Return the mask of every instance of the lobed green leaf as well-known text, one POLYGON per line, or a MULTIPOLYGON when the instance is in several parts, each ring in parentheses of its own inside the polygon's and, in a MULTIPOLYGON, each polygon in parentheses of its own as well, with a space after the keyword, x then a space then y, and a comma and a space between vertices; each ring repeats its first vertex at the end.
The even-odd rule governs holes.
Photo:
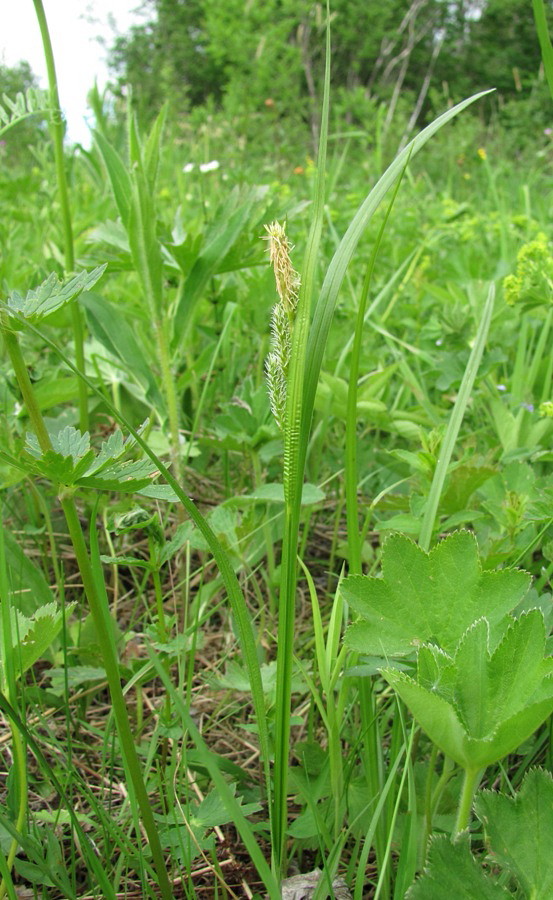
POLYGON ((64 282, 60 281, 54 272, 37 288, 31 289, 24 297, 15 291, 8 296, 8 312, 14 315, 21 316, 33 324, 38 322, 67 304, 84 291, 89 291, 96 284, 103 274, 106 268, 106 263, 89 272, 83 271, 64 282))
POLYGON ((520 602, 530 585, 530 575, 519 570, 483 571, 479 560, 476 540, 470 532, 456 532, 441 542, 427 554, 405 535, 394 534, 385 541, 382 556, 382 577, 350 576, 343 581, 341 589, 344 598, 361 617, 361 621, 347 629, 345 640, 352 649, 371 655, 400 656, 409 654, 431 640, 447 652, 452 651, 469 626, 480 617, 486 617, 490 625, 495 625, 520 602))

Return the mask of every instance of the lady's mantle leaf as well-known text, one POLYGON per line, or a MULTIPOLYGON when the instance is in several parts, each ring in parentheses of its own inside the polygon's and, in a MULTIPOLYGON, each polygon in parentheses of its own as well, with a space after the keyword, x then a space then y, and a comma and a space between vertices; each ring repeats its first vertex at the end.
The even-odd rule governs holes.
POLYGON ((553 895, 553 868, 551 864, 551 849, 553 845, 553 780, 550 773, 536 769, 527 774, 515 799, 489 791, 482 792, 477 797, 475 806, 478 817, 484 823, 493 853, 494 860, 514 874, 526 896, 539 900, 549 900, 553 895))
POLYGON ((516 620, 510 620, 502 640, 491 655, 488 648, 488 622, 480 619, 463 636, 453 658, 434 648, 421 648, 416 680, 394 669, 383 669, 382 674, 407 704, 413 715, 440 749, 463 767, 472 770, 486 767, 516 749, 544 720, 553 710, 553 659, 544 657, 545 633, 543 614, 538 610, 533 610, 516 620))
POLYGON ((467 532, 458 532, 441 541, 428 555, 404 535, 392 535, 384 544, 382 559, 382 577, 352 576, 345 579, 341 588, 344 598, 362 619, 347 630, 345 640, 351 648, 364 653, 389 657, 409 654, 423 644, 432 641, 448 652, 452 651, 468 627, 479 618, 485 617, 492 627, 518 604, 528 589, 531 576, 521 571, 508 569, 496 572, 482 571, 475 537, 467 532))
POLYGON ((462 835, 454 844, 445 836, 436 837, 431 842, 429 852, 429 864, 423 875, 411 886, 406 895, 406 900, 442 900, 446 898, 472 897, 481 900, 499 900, 513 896, 485 874, 471 855, 468 835, 462 835))

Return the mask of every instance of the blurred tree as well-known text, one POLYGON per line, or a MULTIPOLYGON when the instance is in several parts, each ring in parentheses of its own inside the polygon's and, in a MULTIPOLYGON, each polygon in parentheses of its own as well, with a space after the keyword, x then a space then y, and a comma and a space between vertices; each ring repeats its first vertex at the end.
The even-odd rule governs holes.
MULTIPOLYGON (((503 99, 507 100, 530 90, 538 75, 541 62, 540 50, 530 0, 481 0, 477 1, 455 0, 447 4, 448 10, 444 49, 436 68, 436 78, 448 83, 452 97, 457 100, 477 90, 494 87, 503 99)), ((553 0, 546 0, 546 6, 553 24, 553 0)))
POLYGON ((117 39, 109 54, 109 63, 116 76, 116 91, 122 94, 127 84, 132 86, 134 100, 140 114, 146 118, 152 118, 169 97, 175 114, 183 113, 189 106, 201 105, 210 98, 220 101, 225 82, 225 72, 210 50, 210 36, 205 26, 203 0, 144 0, 143 8, 151 9, 152 20, 145 24, 132 27, 128 35, 117 39))
MULTIPOLYGON (((314 125, 318 108, 317 87, 321 80, 325 3, 310 0, 151 0, 144 0, 145 7, 151 9, 152 21, 132 29, 128 36, 117 40, 111 52, 111 64, 119 91, 131 83, 139 110, 150 118, 169 97, 177 114, 208 101, 225 107, 230 114, 261 113, 267 100, 279 115, 299 115, 314 125)), ((541 63, 530 0, 389 0, 384 4, 372 0, 331 0, 333 87, 355 89, 388 102, 388 118, 392 117, 399 99, 409 97, 418 115, 426 109, 430 83, 447 86, 448 97, 458 100, 481 88, 494 86, 505 99, 522 94, 536 78, 541 63)), ((553 0, 546 1, 553 20, 553 0)))

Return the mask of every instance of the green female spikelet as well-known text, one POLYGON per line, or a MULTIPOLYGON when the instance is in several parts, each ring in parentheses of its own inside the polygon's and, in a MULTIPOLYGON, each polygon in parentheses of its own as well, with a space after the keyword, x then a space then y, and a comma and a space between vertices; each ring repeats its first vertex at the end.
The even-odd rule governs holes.
POLYGON ((285 418, 287 390, 287 379, 291 350, 293 325, 296 312, 300 282, 299 275, 292 265, 290 254, 293 248, 286 236, 284 227, 276 221, 265 227, 268 233, 270 263, 273 267, 279 300, 273 309, 271 327, 272 336, 271 349, 266 361, 266 371, 271 409, 279 426, 283 431, 285 418))

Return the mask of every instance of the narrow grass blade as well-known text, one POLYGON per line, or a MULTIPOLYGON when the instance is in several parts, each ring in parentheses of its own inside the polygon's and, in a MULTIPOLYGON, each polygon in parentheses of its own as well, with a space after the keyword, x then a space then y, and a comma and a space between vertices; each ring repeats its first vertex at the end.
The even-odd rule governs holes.
POLYGON ((405 168, 397 180, 391 200, 380 228, 368 263, 358 308, 351 357, 347 400, 345 456, 345 477, 349 574, 361 574, 362 569, 358 503, 357 494, 358 477, 357 454, 357 414, 358 384, 361 348, 367 303, 373 273, 379 249, 401 182, 405 168))
POLYGON ((315 310, 308 343, 303 406, 304 427, 307 431, 310 426, 316 390, 324 352, 337 299, 349 264, 364 230, 381 201, 403 170, 407 160, 414 157, 438 130, 473 103, 491 91, 482 91, 458 104, 439 117, 415 137, 395 159, 359 208, 334 255, 327 272, 315 310))
POLYGON ((149 651, 150 660, 171 698, 173 707, 177 710, 186 729, 194 741, 201 760, 209 772, 214 785, 229 815, 232 819, 269 894, 270 900, 281 900, 281 894, 276 880, 254 836, 251 824, 247 820, 221 772, 215 755, 211 752, 195 724, 182 697, 175 689, 162 663, 157 657, 153 651, 149 651))
POLYGON ((148 458, 154 462, 162 477, 173 490, 188 514, 207 542, 221 576, 235 618, 239 641, 250 683, 266 783, 267 793, 270 799, 271 792, 269 735, 260 667, 252 622, 247 603, 229 558, 206 520, 169 470, 151 449, 141 435, 99 389, 81 373, 65 353, 45 334, 33 326, 26 326, 57 354, 67 367, 79 377, 84 379, 91 391, 101 397, 103 403, 113 417, 124 429, 130 433, 148 458))
MULTIPOLYGON (((51 783, 67 809, 75 832, 79 839, 81 850, 86 861, 102 889, 107 900, 115 900, 115 892, 95 851, 81 825, 72 805, 69 801, 60 782, 57 778, 51 765, 44 756, 41 749, 26 724, 21 719, 2 693, 0 693, 0 708, 6 717, 12 720, 25 738, 27 744, 31 749, 47 781, 51 783)), ((25 838, 21 835, 20 843, 25 843, 25 838)), ((4 822, 4 827, 8 828, 8 824, 4 822)))
POLYGON ((551 96, 553 100, 553 50, 547 22, 544 0, 532 0, 535 23, 541 50, 542 58, 551 96))
POLYGON ((397 771, 406 749, 405 744, 396 757, 391 767, 387 778, 379 797, 378 803, 375 810, 365 837, 362 850, 359 857, 357 877, 355 883, 354 900, 362 900, 366 867, 380 817, 387 802, 389 793, 394 783, 397 771))
POLYGON ((442 444, 437 464, 428 497, 419 536, 419 544, 423 550, 429 551, 439 502, 452 454, 475 380, 485 346, 493 312, 495 293, 495 285, 491 283, 474 344, 465 371, 442 444))

